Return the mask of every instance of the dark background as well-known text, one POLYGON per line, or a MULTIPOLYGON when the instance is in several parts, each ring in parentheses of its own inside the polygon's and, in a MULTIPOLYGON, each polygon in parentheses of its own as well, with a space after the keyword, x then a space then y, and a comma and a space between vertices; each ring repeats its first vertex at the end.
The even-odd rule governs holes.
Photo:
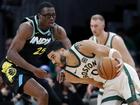
POLYGON ((36 14, 36 10, 39 3, 43 1, 47 1, 51 2, 55 5, 57 17, 56 22, 57 23, 65 28, 70 39, 72 43, 85 39, 89 38, 92 35, 90 30, 89 23, 90 17, 95 14, 101 14, 105 17, 106 23, 106 30, 107 30, 118 33, 119 34, 124 38, 128 48, 135 60, 138 65, 140 56, 139 55, 140 49, 139 45, 140 31, 140 0, 0 0, 0 62, 6 53, 5 48, 5 40, 8 38, 13 38, 18 27, 19 23, 23 17, 32 15, 36 14))

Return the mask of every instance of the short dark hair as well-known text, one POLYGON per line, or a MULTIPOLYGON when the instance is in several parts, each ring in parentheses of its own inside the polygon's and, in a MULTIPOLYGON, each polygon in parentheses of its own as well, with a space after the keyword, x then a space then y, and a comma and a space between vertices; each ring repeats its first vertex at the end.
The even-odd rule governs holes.
POLYGON ((44 7, 48 7, 49 8, 54 7, 54 5, 52 3, 44 1, 45 2, 40 3, 38 9, 38 13, 41 13, 41 11, 44 7))
POLYGON ((47 56, 51 51, 56 51, 62 48, 66 49, 66 48, 62 42, 57 40, 53 41, 48 44, 47 44, 46 48, 46 52, 47 56))

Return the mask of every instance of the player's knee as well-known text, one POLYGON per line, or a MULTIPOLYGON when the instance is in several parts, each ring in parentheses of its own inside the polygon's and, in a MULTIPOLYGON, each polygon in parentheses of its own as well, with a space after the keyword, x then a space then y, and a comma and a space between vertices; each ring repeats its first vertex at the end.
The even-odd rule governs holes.
POLYGON ((40 95, 42 98, 48 98, 48 92, 45 90, 43 90, 40 95))
POLYGON ((41 91, 39 97, 41 100, 48 100, 49 95, 48 94, 48 93, 45 89, 41 91))

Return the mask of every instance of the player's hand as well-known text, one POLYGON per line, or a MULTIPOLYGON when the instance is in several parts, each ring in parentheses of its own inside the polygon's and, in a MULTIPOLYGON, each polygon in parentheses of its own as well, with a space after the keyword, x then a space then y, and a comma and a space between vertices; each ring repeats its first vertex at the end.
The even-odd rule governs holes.
POLYGON ((34 71, 34 75, 38 77, 38 78, 42 78, 43 79, 48 77, 48 73, 46 71, 39 68, 35 70, 34 71))
POLYGON ((118 74, 119 74, 123 67, 123 60, 119 58, 115 58, 115 59, 118 63, 118 65, 116 65, 116 67, 118 71, 117 70, 118 74))
POLYGON ((77 91, 74 85, 69 82, 65 81, 64 82, 64 86, 68 88, 72 93, 76 93, 77 91))
POLYGON ((87 86, 87 93, 90 97, 92 94, 93 90, 93 86, 94 85, 90 84, 87 86))
POLYGON ((60 83, 64 82, 65 78, 65 76, 64 71, 60 71, 57 76, 57 81, 60 83))

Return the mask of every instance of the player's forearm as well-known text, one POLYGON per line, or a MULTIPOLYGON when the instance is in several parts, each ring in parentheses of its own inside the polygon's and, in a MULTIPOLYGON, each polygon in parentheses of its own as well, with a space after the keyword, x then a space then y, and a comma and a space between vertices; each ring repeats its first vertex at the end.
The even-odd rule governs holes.
POLYGON ((122 57, 124 62, 128 63, 130 65, 134 68, 135 68, 135 63, 133 59, 130 55, 126 56, 126 55, 122 57))
POLYGON ((65 80, 68 82, 75 83, 88 84, 92 84, 97 87, 100 88, 102 88, 103 84, 103 83, 98 82, 93 79, 89 78, 78 78, 66 72, 64 72, 65 74, 65 80))
POLYGON ((118 58, 122 59, 122 57, 120 53, 118 53, 120 52, 116 50, 112 48, 113 49, 110 49, 108 56, 111 58, 118 58))
POLYGON ((109 55, 110 48, 100 44, 95 44, 94 48, 95 48, 93 52, 94 53, 98 56, 102 56, 103 57, 104 56, 105 57, 109 55))
POLYGON ((72 83, 76 83, 87 84, 91 84, 96 87, 101 88, 103 88, 103 83, 92 81, 80 80, 75 81, 71 80, 65 80, 68 82, 72 83))
POLYGON ((86 80, 85 78, 85 82, 87 82, 87 84, 91 84, 96 87, 101 88, 103 87, 103 83, 95 81, 95 80, 91 78, 87 78, 86 80))
POLYGON ((68 50, 71 46, 71 41, 67 38, 66 38, 59 41, 63 41, 62 42, 68 50))
POLYGON ((18 53, 11 50, 7 52, 7 59, 12 61, 14 64, 26 70, 33 72, 36 67, 34 67, 34 66, 30 64, 21 57, 18 53))
POLYGON ((67 47, 69 49, 71 46, 71 41, 67 38, 65 42, 66 49, 67 47))

